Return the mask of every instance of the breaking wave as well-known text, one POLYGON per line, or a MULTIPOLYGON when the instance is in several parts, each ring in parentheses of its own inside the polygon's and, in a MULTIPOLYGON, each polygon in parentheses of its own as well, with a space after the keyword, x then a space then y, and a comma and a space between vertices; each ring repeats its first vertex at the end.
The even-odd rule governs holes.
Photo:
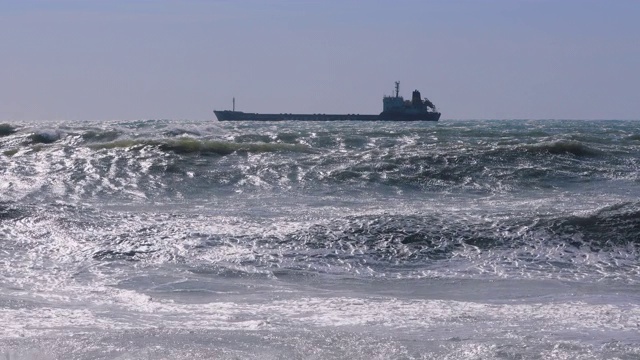
POLYGON ((33 143, 51 144, 61 139, 62 135, 61 131, 53 130, 41 130, 30 135, 30 138, 33 143))

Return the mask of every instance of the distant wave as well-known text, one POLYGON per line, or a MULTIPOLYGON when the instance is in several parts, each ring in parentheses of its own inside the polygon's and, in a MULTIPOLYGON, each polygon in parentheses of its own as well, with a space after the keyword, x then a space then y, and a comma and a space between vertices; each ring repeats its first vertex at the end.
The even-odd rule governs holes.
POLYGON ((173 152, 179 154, 204 154, 227 155, 237 152, 262 153, 275 152, 312 152, 311 148, 306 145, 274 143, 242 143, 206 140, 201 140, 190 138, 183 138, 175 140, 142 140, 138 139, 124 140, 89 145, 90 148, 97 149, 131 148, 149 146, 155 146, 164 151, 173 152))
POLYGON ((13 177, 14 189, 39 189, 45 194, 54 183, 66 185, 57 189, 82 198, 96 195, 164 197, 190 195, 213 188, 229 190, 256 191, 271 189, 322 191, 336 189, 348 189, 358 191, 385 191, 443 193, 499 194, 554 189, 573 190, 583 185, 598 186, 611 180, 638 181, 638 146, 624 137, 635 133, 634 124, 625 125, 622 130, 611 133, 600 142, 588 140, 598 138, 598 131, 591 125, 580 131, 557 133, 551 128, 544 132, 518 128, 519 124, 492 123, 478 126, 437 125, 411 127, 407 124, 383 124, 385 131, 365 124, 280 124, 276 126, 264 124, 233 124, 225 129, 207 123, 153 122, 80 123, 55 129, 22 127, 15 133, 0 138, 0 160, 8 161, 4 175, 13 177), (258 161, 231 158, 232 154, 261 154, 258 161))
POLYGON ((117 130, 109 130, 105 131, 101 130, 90 130, 83 133, 82 137, 85 141, 92 142, 107 142, 115 140, 122 135, 122 132, 117 130))
POLYGON ((14 126, 13 126, 9 124, 3 123, 5 124, 0 124, 0 137, 10 135, 18 131, 17 130, 14 126))
POLYGON ((562 140, 560 141, 546 142, 544 143, 524 146, 526 150, 533 153, 547 153, 556 155, 569 154, 576 156, 592 156, 599 155, 601 152, 582 143, 583 142, 562 140))
POLYGON ((193 130, 184 129, 180 128, 175 128, 163 132, 162 134, 165 136, 172 136, 172 137, 188 135, 193 136, 200 136, 201 134, 200 132, 193 130))

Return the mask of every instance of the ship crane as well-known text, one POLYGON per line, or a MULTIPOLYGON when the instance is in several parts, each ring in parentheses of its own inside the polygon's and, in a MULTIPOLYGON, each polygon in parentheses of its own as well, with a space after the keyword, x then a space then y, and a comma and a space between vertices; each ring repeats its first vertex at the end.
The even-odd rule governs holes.
POLYGON ((435 106, 429 99, 425 97, 424 100, 424 104, 429 108, 433 109, 435 112, 435 106))

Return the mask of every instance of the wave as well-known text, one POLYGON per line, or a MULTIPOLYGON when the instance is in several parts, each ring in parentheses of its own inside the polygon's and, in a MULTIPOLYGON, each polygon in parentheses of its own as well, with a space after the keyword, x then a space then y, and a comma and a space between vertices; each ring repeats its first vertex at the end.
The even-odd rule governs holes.
MULTIPOLYGON (((269 261, 277 261, 305 263, 311 261, 355 261, 364 260, 381 264, 429 264, 433 261, 459 258, 482 252, 499 256, 495 251, 519 251, 523 249, 537 249, 538 255, 548 254, 549 249, 556 251, 557 261, 566 261, 566 257, 574 257, 577 250, 617 254, 619 248, 635 249, 637 257, 640 244, 640 203, 624 203, 598 210, 592 214, 561 216, 549 219, 542 217, 496 219, 448 214, 398 215, 389 214, 352 216, 334 219, 327 223, 317 223, 292 232, 266 235, 216 234, 197 233, 194 239, 203 240, 198 252, 217 251, 219 247, 234 246, 247 247, 246 251, 264 252, 250 256, 254 265, 268 265, 269 261), (268 262, 260 264, 263 258, 268 262)), ((172 247, 165 249, 156 246, 152 238, 140 237, 141 233, 155 235, 164 233, 166 224, 145 224, 143 231, 133 231, 130 236, 120 234, 113 249, 101 249, 95 253, 95 258, 106 260, 115 258, 140 259, 147 255, 158 256, 157 252, 173 251, 172 247), (122 250, 122 244, 127 244, 126 250, 122 250)), ((520 260, 528 259, 530 254, 520 260)))
POLYGON ((117 130, 90 130, 83 133, 82 136, 83 140, 90 142, 108 142, 113 141, 120 137, 124 132, 117 130))
POLYGON ((197 153, 209 154, 226 155, 236 152, 262 153, 281 152, 304 152, 302 153, 312 152, 311 148, 307 146, 298 144, 268 143, 243 143, 216 141, 198 140, 185 138, 178 140, 165 142, 159 145, 160 149, 167 151, 171 151, 182 154, 197 153))
POLYGON ((556 219, 547 224, 550 231, 557 238, 567 242, 576 247, 587 246, 593 249, 601 250, 621 245, 640 245, 640 203, 626 202, 608 206, 586 215, 577 215, 556 219), (578 237, 574 236, 579 233, 578 237))
POLYGON ((640 253, 640 202, 621 203, 584 214, 554 215, 518 215, 509 217, 451 212, 412 214, 368 214, 311 220, 307 223, 288 223, 293 220, 271 219, 268 224, 256 219, 240 216, 231 218, 189 213, 107 211, 96 208, 58 204, 40 205, 28 214, 13 203, 0 203, 0 229, 11 229, 16 234, 29 234, 25 237, 7 238, 3 246, 10 250, 29 248, 31 252, 12 256, 47 257, 63 268, 88 267, 98 270, 112 263, 116 266, 161 265, 178 264, 189 271, 206 271, 215 276, 270 274, 281 276, 292 274, 338 274, 342 276, 476 276, 482 274, 516 277, 549 276, 612 276, 632 278, 638 281, 640 253))
MULTIPOLYGON (((486 192, 500 192, 514 190, 572 186, 577 183, 604 181, 613 178, 617 178, 633 169, 635 160, 624 156, 619 156, 602 167, 602 156, 581 156, 581 161, 575 161, 576 155, 554 157, 549 155, 549 150, 560 152, 563 146, 539 146, 531 152, 521 147, 505 147, 477 150, 456 151, 452 150, 439 151, 409 150, 401 152, 375 150, 350 156, 341 154, 329 154, 316 161, 317 166, 309 168, 301 179, 309 184, 334 183, 350 183, 373 184, 419 190, 438 191, 466 190, 486 192)), ((583 154, 592 153, 588 150, 569 147, 570 151, 583 154)))
POLYGON ((282 152, 312 152, 311 148, 305 145, 298 144, 266 143, 242 143, 208 140, 200 140, 192 138, 183 138, 175 140, 142 140, 138 139, 120 140, 111 142, 94 144, 89 145, 90 148, 97 149, 132 148, 139 148, 147 146, 152 146, 157 147, 161 150, 181 154, 204 154, 227 155, 237 152, 259 153, 282 152))
POLYGON ((4 220, 11 220, 18 219, 25 216, 25 212, 22 210, 16 207, 12 204, 8 202, 0 202, 0 222, 4 220))
POLYGON ((7 136, 15 133, 16 131, 17 133, 17 128, 9 124, 3 123, 5 124, 0 124, 0 137, 7 136))
POLYGON ((561 141, 555 141, 538 144, 524 146, 524 149, 533 153, 547 153, 555 155, 559 155, 568 154, 580 157, 587 156, 592 156, 601 155, 601 151, 590 147, 581 142, 575 141, 559 140, 561 141))
POLYGON ((30 135, 30 140, 34 143, 50 144, 55 142, 61 139, 62 135, 61 131, 55 130, 40 130, 30 135))
MULTIPOLYGON (((634 143, 609 141, 611 144, 573 140, 572 134, 562 134, 563 140, 549 140, 558 136, 551 127, 537 143, 534 136, 518 138, 519 133, 537 133, 524 126, 489 124, 476 133, 469 125, 471 136, 458 137, 460 130, 454 126, 442 129, 432 126, 405 128, 406 124, 383 124, 383 128, 370 129, 362 124, 286 124, 282 128, 264 124, 228 124, 236 127, 222 128, 208 124, 161 121, 108 124, 83 124, 62 127, 58 130, 38 129, 27 131, 23 128, 16 134, 0 138, 1 155, 11 158, 13 166, 5 166, 5 176, 12 176, 20 189, 43 189, 56 183, 62 194, 88 198, 95 196, 115 196, 115 201, 137 194, 149 199, 195 195, 199 190, 208 193, 212 189, 258 191, 269 189, 312 191, 361 191, 365 193, 378 191, 444 193, 464 193, 476 195, 512 193, 531 190, 564 189, 573 190, 585 184, 604 184, 612 180, 637 181, 638 150, 634 143), (248 161, 244 154, 262 154, 248 161)), ((617 137, 634 132, 612 132, 617 137)))
MULTIPOLYGON (((421 254, 429 258, 451 255, 452 250, 464 245, 470 245, 486 250, 529 246, 534 238, 548 246, 566 245, 579 247, 584 246, 597 250, 603 250, 613 246, 640 245, 640 203, 622 203, 598 210, 591 214, 562 216, 550 219, 540 218, 511 218, 504 220, 479 219, 433 216, 395 216, 391 215, 351 217, 331 225, 316 225, 308 230, 288 236, 287 241, 300 241, 311 246, 332 248, 339 243, 349 247, 360 244, 381 254, 395 247, 412 247, 420 250, 421 254)), ((397 248, 392 251, 401 255, 397 248)))
POLYGON ((3 151, 3 153, 4 155, 10 157, 16 154, 21 149, 17 148, 12 148, 14 149, 10 149, 3 151))

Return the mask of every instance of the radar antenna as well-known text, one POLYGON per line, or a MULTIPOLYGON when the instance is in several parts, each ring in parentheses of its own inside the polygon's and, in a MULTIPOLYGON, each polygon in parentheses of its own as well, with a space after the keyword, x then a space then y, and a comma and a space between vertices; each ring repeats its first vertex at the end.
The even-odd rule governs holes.
POLYGON ((396 98, 399 97, 399 87, 400 83, 401 82, 397 81, 395 83, 395 96, 396 98))

